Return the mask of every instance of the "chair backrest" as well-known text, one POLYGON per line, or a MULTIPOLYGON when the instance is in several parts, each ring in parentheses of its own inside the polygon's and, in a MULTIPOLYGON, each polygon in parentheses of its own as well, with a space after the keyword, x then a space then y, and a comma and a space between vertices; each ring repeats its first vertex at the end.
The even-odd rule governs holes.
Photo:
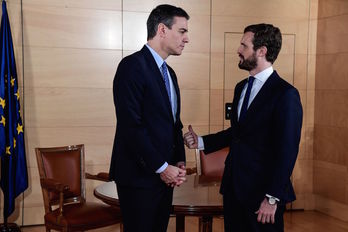
MULTIPOLYGON (((67 203, 85 201, 85 185, 84 150, 84 144, 79 145, 74 145, 61 147, 41 148, 35 148, 40 178, 41 179, 53 179, 62 184, 69 186, 69 192, 65 195, 64 202, 67 203)), ((46 213, 51 211, 53 205, 59 204, 59 195, 48 191, 42 187, 42 189, 46 213)))
POLYGON ((224 163, 229 151, 229 147, 227 147, 220 150, 210 153, 207 155, 201 150, 196 149, 196 156, 197 170, 197 174, 200 175, 216 177, 222 177, 224 168, 225 167, 224 163))

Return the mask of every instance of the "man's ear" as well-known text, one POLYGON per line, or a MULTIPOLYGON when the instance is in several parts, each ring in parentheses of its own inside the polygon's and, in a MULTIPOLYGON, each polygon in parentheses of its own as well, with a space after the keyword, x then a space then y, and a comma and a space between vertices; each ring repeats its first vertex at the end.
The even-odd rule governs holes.
POLYGON ((257 50, 257 55, 261 57, 265 57, 267 53, 267 47, 265 46, 263 46, 258 49, 257 50))
POLYGON ((157 33, 161 38, 165 37, 166 31, 166 27, 163 23, 159 23, 157 29, 157 33))

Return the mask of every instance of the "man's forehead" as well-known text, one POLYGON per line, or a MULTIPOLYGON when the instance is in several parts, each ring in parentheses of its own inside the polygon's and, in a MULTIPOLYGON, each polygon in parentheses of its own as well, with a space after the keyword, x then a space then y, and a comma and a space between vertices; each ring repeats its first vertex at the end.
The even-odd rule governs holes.
POLYGON ((243 38, 242 36, 241 42, 247 42, 252 43, 252 41, 254 37, 254 33, 252 32, 246 32, 245 34, 244 32, 243 38))

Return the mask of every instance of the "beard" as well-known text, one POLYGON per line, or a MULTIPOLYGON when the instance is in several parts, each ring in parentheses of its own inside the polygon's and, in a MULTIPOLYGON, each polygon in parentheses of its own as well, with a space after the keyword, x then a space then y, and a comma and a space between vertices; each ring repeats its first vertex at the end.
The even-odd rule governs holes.
POLYGON ((256 54, 255 52, 247 59, 245 59, 244 56, 240 55, 241 59, 238 65, 239 68, 247 71, 250 71, 256 68, 257 66, 257 61, 256 54))

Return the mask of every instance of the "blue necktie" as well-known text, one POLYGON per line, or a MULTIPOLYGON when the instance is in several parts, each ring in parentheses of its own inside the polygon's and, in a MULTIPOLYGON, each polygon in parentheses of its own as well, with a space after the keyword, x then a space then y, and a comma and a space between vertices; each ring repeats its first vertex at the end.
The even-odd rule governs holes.
POLYGON ((161 67, 162 74, 165 85, 169 99, 170 104, 171 102, 171 92, 170 88, 169 79, 168 75, 167 66, 165 62, 164 61, 161 67))
POLYGON ((244 119, 242 118, 244 118, 248 108, 248 105, 251 91, 254 79, 256 79, 252 76, 251 75, 248 79, 248 84, 246 92, 244 98, 240 113, 239 120, 240 121, 244 119))

